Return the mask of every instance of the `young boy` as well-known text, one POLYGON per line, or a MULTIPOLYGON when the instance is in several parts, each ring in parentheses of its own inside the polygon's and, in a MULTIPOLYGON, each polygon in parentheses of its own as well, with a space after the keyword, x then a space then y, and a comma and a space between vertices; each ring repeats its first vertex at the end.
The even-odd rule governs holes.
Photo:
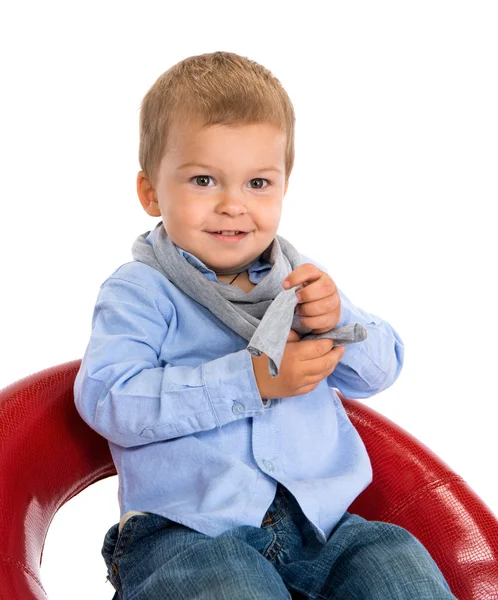
POLYGON ((300 254, 277 231, 294 159, 294 110, 278 79, 255 62, 227 51, 186 58, 163 74, 147 93, 141 107, 138 197, 148 215, 163 218, 154 230, 137 237, 131 251, 135 260, 120 266, 101 286, 92 321, 92 333, 74 387, 76 408, 85 421, 108 440, 119 478, 120 520, 106 534, 102 550, 116 598, 139 600, 191 598, 226 599, 313 598, 454 599, 439 569, 423 546, 404 529, 387 523, 369 522, 346 510, 373 478, 369 458, 334 389, 338 388, 346 397, 367 398, 393 385, 403 364, 403 343, 387 322, 354 306, 321 266, 300 254), (365 341, 335 346, 330 334, 358 322, 368 333, 365 341))

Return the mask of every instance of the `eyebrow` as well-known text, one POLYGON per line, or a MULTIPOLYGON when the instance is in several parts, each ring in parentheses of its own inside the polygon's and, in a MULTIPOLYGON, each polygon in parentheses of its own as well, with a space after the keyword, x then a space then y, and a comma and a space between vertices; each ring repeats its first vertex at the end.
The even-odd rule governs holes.
MULTIPOLYGON (((193 162, 182 164, 177 170, 185 169, 183 168, 194 166, 204 168, 209 170, 213 170, 216 168, 204 164, 193 162)), ((274 171, 280 173, 281 173, 281 170, 276 167, 272 166, 269 167, 257 168, 254 170, 259 171, 274 171)))

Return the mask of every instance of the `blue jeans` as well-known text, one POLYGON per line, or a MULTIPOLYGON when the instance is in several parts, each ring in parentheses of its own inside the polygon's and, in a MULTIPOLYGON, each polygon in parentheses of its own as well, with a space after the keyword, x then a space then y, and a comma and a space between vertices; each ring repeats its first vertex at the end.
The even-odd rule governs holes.
POLYGON ((131 516, 118 536, 118 524, 113 525, 105 536, 102 553, 108 569, 108 577, 116 591, 113 600, 171 600, 186 599, 240 600, 299 599, 440 600, 455 599, 438 567, 421 543, 402 527, 378 521, 368 521, 359 516, 346 512, 332 532, 325 546, 319 543, 308 520, 290 492, 279 484, 275 498, 259 528, 251 526, 239 526, 216 537, 210 537, 156 514, 131 516))

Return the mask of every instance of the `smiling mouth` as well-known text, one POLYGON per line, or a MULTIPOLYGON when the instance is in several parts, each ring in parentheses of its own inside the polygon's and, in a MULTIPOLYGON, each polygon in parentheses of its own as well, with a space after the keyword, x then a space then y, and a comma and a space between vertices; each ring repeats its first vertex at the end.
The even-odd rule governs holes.
POLYGON ((221 234, 222 232, 223 231, 229 232, 229 234, 233 234, 248 233, 248 231, 241 230, 221 230, 219 231, 208 231, 208 233, 214 233, 221 234))
POLYGON ((233 242, 238 241, 243 239, 247 236, 249 232, 243 232, 227 234, 223 234, 219 232, 207 232, 218 240, 229 242, 233 242))

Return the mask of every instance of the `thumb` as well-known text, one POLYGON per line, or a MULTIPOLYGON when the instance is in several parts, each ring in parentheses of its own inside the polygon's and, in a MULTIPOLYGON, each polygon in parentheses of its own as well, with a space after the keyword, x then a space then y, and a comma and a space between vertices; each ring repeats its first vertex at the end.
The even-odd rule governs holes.
POLYGON ((297 342, 301 340, 300 336, 295 330, 291 329, 290 330, 287 338, 287 342, 297 342))

